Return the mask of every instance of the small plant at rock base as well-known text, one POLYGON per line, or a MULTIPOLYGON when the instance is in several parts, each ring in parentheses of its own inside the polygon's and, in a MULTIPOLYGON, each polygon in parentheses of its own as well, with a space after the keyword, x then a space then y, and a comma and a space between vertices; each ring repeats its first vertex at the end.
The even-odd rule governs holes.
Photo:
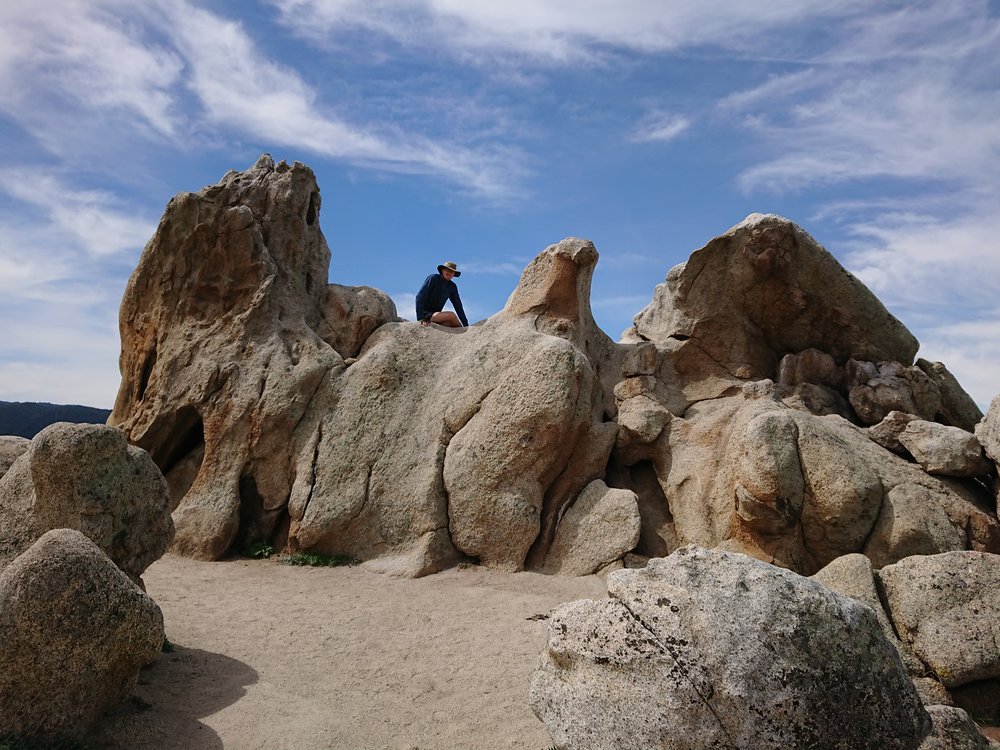
POLYGON ((360 560, 352 556, 340 555, 327 555, 319 553, 301 552, 296 552, 282 557, 280 561, 284 564, 298 566, 323 567, 351 566, 359 564, 360 560))
POLYGON ((256 559, 269 559, 274 552, 273 546, 263 542, 259 542, 251 546, 251 556, 256 559))

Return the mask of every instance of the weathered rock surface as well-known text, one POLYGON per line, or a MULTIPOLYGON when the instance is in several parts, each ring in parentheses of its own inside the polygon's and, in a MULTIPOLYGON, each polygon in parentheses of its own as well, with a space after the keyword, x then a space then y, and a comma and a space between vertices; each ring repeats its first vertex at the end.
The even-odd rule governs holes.
POLYGON ((878 568, 912 554, 929 554, 956 549, 1000 550, 1000 528, 993 513, 972 492, 936 478, 872 442, 861 429, 837 416, 819 417, 786 407, 765 382, 748 385, 743 395, 698 403, 672 421, 660 475, 679 542, 743 551, 809 575, 838 557, 854 552, 866 553, 878 568))
POLYGON ((646 569, 616 571, 608 577, 610 600, 573 602, 555 611, 549 630, 549 639, 531 683, 531 705, 558 746, 580 748, 654 747, 759 750, 766 748, 917 748, 930 729, 929 720, 894 648, 885 640, 871 609, 811 581, 740 555, 688 547, 666 558, 651 560, 646 569))
POLYGON ((635 493, 629 490, 611 489, 601 480, 595 480, 586 487, 560 521, 553 543, 546 557, 544 572, 572 575, 587 575, 605 567, 634 549, 640 538, 641 518, 635 493))
POLYGON ((987 455, 996 463, 1000 464, 1000 395, 994 398, 986 415, 975 427, 975 434, 987 455))
POLYGON ((920 368, 915 366, 907 367, 897 361, 885 361, 875 362, 852 360, 847 363, 846 375, 849 388, 848 399, 861 423, 869 425, 879 424, 892 410, 916 415, 924 420, 934 420, 942 408, 942 399, 938 385, 920 368))
POLYGON ((132 692, 140 668, 154 659, 164 640, 163 622, 160 610, 96 545, 76 530, 60 529, 47 532, 0 574, 0 735, 11 734, 52 742, 61 737, 81 737, 105 711, 132 692))
POLYGON ((943 705, 926 706, 933 723, 931 733, 920 746, 920 750, 988 750, 992 745, 988 739, 982 735, 978 727, 965 711, 959 708, 943 705))
POLYGON ((684 542, 726 547, 810 574, 847 552, 865 552, 880 566, 905 556, 965 548, 1000 551, 995 502, 980 480, 937 479, 868 439, 853 423, 876 424, 894 408, 927 420, 965 424, 974 414, 967 396, 940 363, 911 364, 918 343, 867 289, 799 227, 777 216, 753 215, 675 267, 618 346, 594 324, 588 295, 598 252, 591 243, 571 238, 545 249, 526 269, 503 311, 461 332, 400 322, 388 297, 376 289, 326 284, 331 256, 319 227, 320 193, 309 167, 275 162, 265 155, 249 171, 228 173, 219 184, 173 198, 128 285, 121 311, 123 381, 111 420, 152 456, 169 483, 178 552, 212 559, 259 540, 284 549, 353 555, 382 570, 411 575, 431 573, 464 557, 500 570, 581 570, 591 565, 561 565, 551 548, 577 532, 581 492, 595 479, 636 494, 640 524, 638 555, 665 555, 684 542))
POLYGON ((45 428, 32 440, 28 449, 0 480, 0 570, 50 529, 66 528, 78 530, 94 542, 127 574, 137 580, 144 570, 167 550, 173 533, 165 481, 146 451, 129 445, 120 430, 102 425, 57 423, 45 428))
POLYGON ((347 406, 331 409, 317 428, 315 449, 306 453, 311 463, 300 475, 311 479, 311 489, 295 486, 289 506, 291 546, 370 557, 409 556, 413 574, 429 573, 455 560, 456 550, 496 569, 521 570, 535 541, 547 551, 561 512, 590 481, 601 476, 614 440, 615 426, 602 421, 605 408, 600 376, 584 352, 600 334, 589 312, 589 281, 597 255, 590 243, 569 239, 545 251, 527 271, 504 311, 459 337, 411 324, 388 325, 371 337, 358 360, 334 383, 335 402, 347 406))
POLYGON ((917 360, 916 365, 927 374, 931 381, 936 385, 941 397, 941 408, 940 415, 942 423, 960 428, 967 431, 973 431, 976 425, 982 418, 983 414, 974 400, 961 386, 953 375, 942 362, 931 362, 922 358, 917 360))
MULTIPOLYGON (((811 577, 833 591, 858 601, 870 607, 874 613, 884 636, 896 649, 910 675, 922 675, 926 671, 922 664, 899 639, 895 631, 894 625, 883 607, 878 588, 879 584, 870 560, 864 555, 855 553, 839 557, 811 577)), ((947 697, 947 692, 942 688, 941 692, 947 697)), ((924 696, 917 684, 918 693, 924 696)), ((926 689, 931 690, 929 684, 926 689)), ((941 699, 934 702, 941 703, 941 699)))
POLYGON ((898 411, 890 411, 879 423, 869 428, 868 435, 872 440, 895 453, 906 456, 908 452, 898 438, 909 423, 919 418, 914 415, 898 411))
POLYGON ((379 568, 412 575, 433 572, 465 555, 504 571, 542 566, 562 513, 590 481, 603 477, 615 436, 613 388, 621 370, 621 351, 595 326, 589 306, 590 280, 598 257, 592 243, 570 239, 546 249, 527 269, 503 312, 457 336, 439 329, 398 322, 390 300, 378 290, 325 285, 330 255, 319 227, 319 195, 312 172, 300 163, 290 167, 263 157, 250 171, 228 174, 220 184, 172 200, 130 283, 122 306, 123 382, 111 420, 154 457, 172 488, 178 552, 217 559, 234 546, 265 539, 281 547, 382 559, 379 568))
POLYGON ((662 347, 672 340, 698 349, 733 378, 774 378, 781 355, 817 348, 843 364, 847 359, 890 360, 910 365, 917 350, 917 341, 854 276, 845 271, 837 261, 800 227, 778 216, 755 214, 693 253, 689 260, 670 271, 664 284, 657 286, 652 303, 637 315, 625 338, 651 341, 662 347))
POLYGON ((26 451, 30 443, 29 439, 18 436, 0 436, 0 478, 4 475, 17 458, 26 451))
POLYGON ((195 194, 183 193, 172 199, 127 286, 120 313, 122 383, 109 423, 122 427, 131 441, 148 451, 169 481, 176 466, 195 479, 189 487, 170 482, 181 498, 175 498, 176 550, 191 555, 215 559, 229 550, 242 526, 246 542, 262 536, 259 518, 276 518, 288 500, 298 450, 315 427, 305 416, 307 406, 326 378, 344 366, 342 357, 316 333, 324 321, 329 251, 319 229, 319 193, 311 170, 302 165, 275 164, 265 155, 248 172, 229 172, 220 183, 195 194), (185 459, 200 453, 204 457, 194 472, 185 459))
POLYGON ((329 283, 322 305, 322 318, 317 330, 318 335, 345 359, 356 358, 363 345, 375 330, 387 322, 400 322, 395 306, 390 297, 380 290, 369 287, 352 287, 329 283))
POLYGON ((910 557, 881 570, 879 574, 896 629, 900 637, 948 688, 1000 676, 1000 556, 971 551, 959 551, 935 555, 910 557))
POLYGON ((928 473, 949 476, 972 476, 989 474, 994 467, 986 457, 980 444, 973 433, 960 429, 922 420, 911 420, 897 437, 900 443, 928 473))

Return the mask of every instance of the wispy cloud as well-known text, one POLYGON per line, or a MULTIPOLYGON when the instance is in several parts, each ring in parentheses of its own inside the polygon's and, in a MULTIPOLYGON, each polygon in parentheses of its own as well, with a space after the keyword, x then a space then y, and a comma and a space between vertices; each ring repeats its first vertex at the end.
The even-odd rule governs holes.
POLYGON ((691 126, 692 122, 689 118, 681 115, 661 112, 652 112, 641 121, 630 138, 635 142, 666 142, 674 139, 686 131, 691 126))
POLYGON ((849 1, 823 0, 806 4, 789 0, 750 0, 736 4, 722 0, 706 0, 697 4, 679 1, 654 3, 643 0, 624 0, 614 3, 568 0, 516 0, 504 3, 463 0, 391 0, 374 4, 360 0, 269 0, 280 11, 282 22, 318 43, 335 44, 337 36, 360 30, 378 34, 405 45, 446 50, 455 54, 486 53, 491 62, 496 55, 528 57, 537 63, 560 64, 599 60, 609 46, 652 53, 706 44, 740 46, 766 30, 797 25, 808 20, 839 17, 866 5, 858 0, 849 1))
POLYGON ((462 271, 474 274, 481 275, 520 276, 532 258, 519 258, 510 261, 492 260, 474 260, 464 263, 461 267, 462 271))
POLYGON ((100 123, 116 122, 112 130, 169 142, 182 148, 192 135, 236 131, 268 147, 285 146, 377 170, 433 175, 484 196, 501 200, 514 194, 528 171, 516 148, 496 142, 477 146, 402 130, 389 121, 354 121, 336 112, 339 102, 327 101, 293 69, 271 60, 240 23, 182 0, 98 0, 88 3, 58 0, 42 14, 27 2, 5 3, 0 11, 0 41, 9 42, 0 52, 0 78, 5 92, 0 107, 52 153, 68 157, 79 151, 84 131, 96 140, 100 123))
POLYGON ((14 168, 0 169, 0 192, 6 193, 13 200, 22 202, 45 218, 45 234, 50 244, 53 237, 60 237, 89 256, 106 256, 141 249, 151 235, 156 223, 153 217, 138 215, 134 207, 127 207, 119 197, 109 191, 77 189, 68 186, 58 177, 39 168, 14 168))

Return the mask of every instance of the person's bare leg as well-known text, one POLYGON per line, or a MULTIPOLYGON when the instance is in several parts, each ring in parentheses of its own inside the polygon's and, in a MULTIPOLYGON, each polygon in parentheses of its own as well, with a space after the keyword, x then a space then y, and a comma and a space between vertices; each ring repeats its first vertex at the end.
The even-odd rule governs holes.
POLYGON ((458 319, 457 314, 451 311, 445 311, 432 314, 431 318, 431 322, 451 327, 462 327, 462 322, 458 319))

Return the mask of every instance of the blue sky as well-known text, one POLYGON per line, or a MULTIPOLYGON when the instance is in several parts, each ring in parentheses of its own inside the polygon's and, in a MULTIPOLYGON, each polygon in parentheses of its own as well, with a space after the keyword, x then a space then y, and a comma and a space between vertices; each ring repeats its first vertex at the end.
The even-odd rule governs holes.
POLYGON ((216 182, 229 168, 247 169, 262 152, 314 168, 323 194, 322 226, 333 253, 330 282, 380 287, 407 317, 421 279, 443 260, 455 260, 464 272, 459 284, 470 320, 485 318, 502 308, 527 261, 567 235, 593 239, 600 254, 591 300, 599 325, 616 340, 675 263, 752 212, 781 213, 804 227, 875 291, 922 342, 921 356, 944 361, 984 408, 1000 384, 1000 1, 761 0, 680 2, 644 0, 257 0, 51 0, 47 3, 2 0, 0 16, 0 399, 111 406, 118 386, 117 309, 128 277, 170 196, 216 182))

